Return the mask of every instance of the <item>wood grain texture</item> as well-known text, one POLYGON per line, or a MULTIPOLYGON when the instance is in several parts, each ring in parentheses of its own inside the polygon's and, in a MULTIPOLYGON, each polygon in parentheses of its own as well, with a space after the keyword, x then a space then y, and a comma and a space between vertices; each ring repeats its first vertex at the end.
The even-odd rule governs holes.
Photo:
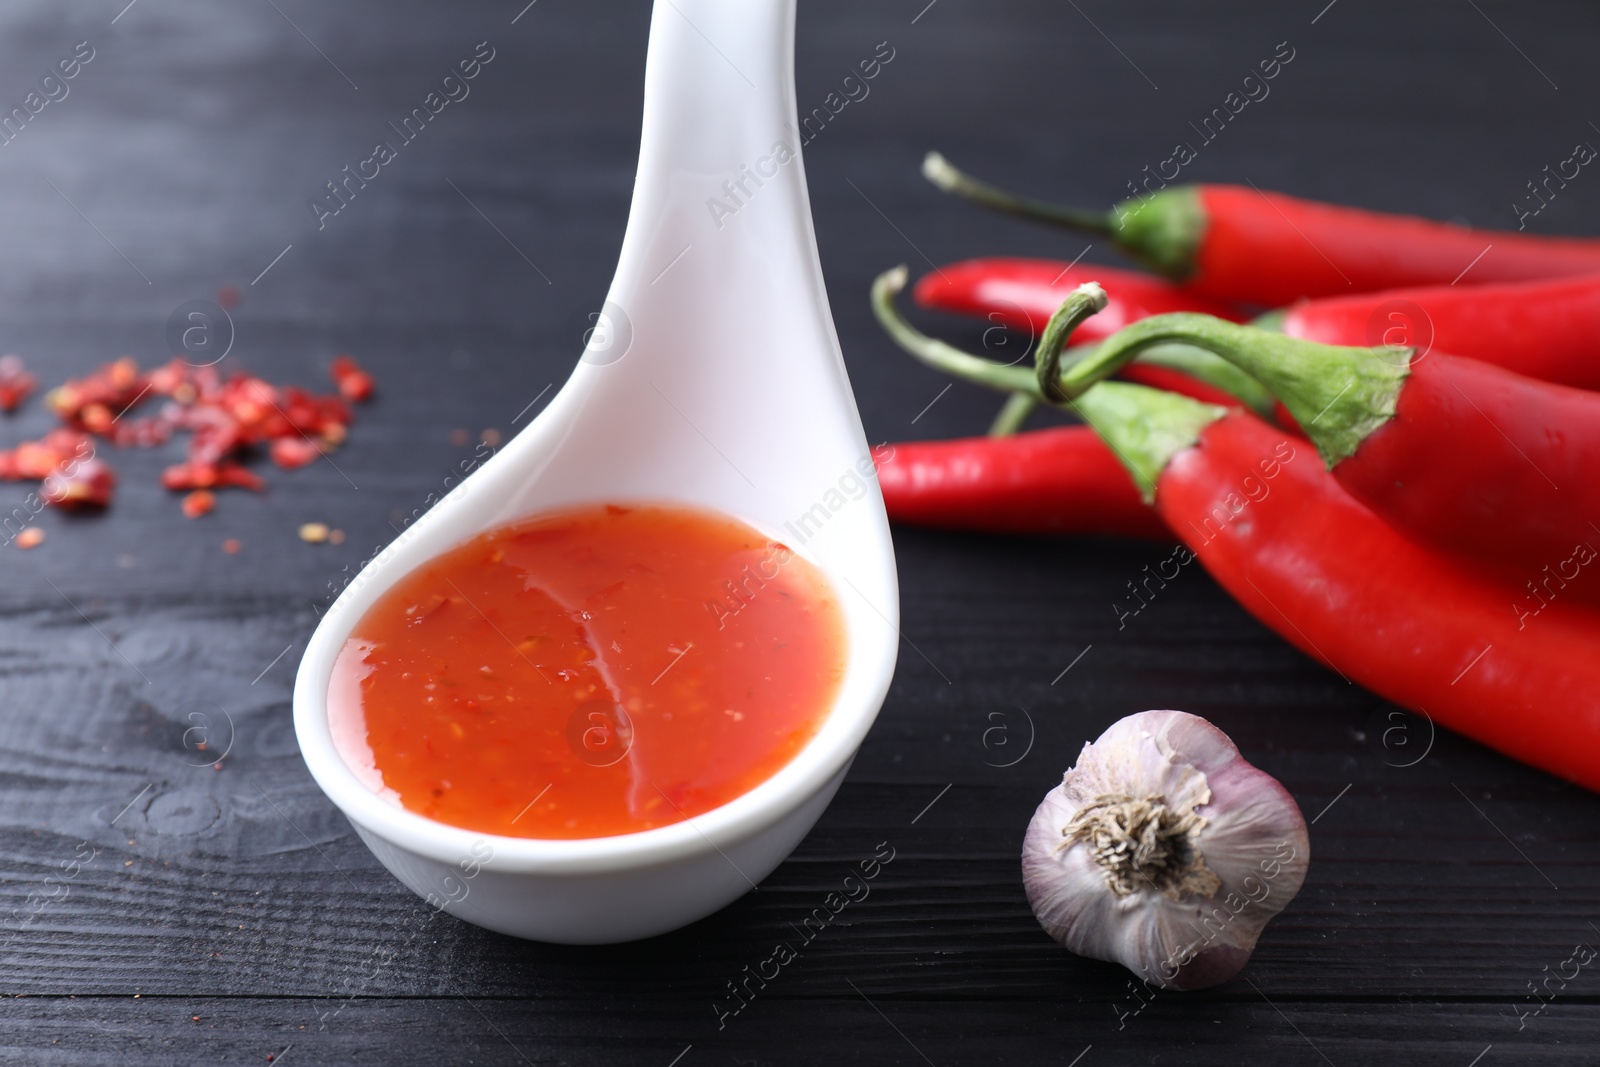
MULTIPOLYGON (((1595 1062, 1600 980, 1586 971, 1537 1015, 1528 987, 1600 931, 1597 798, 1393 710, 1293 651, 1235 607, 1198 569, 1188 569, 1122 627, 1113 606, 1164 546, 897 531, 906 637, 890 697, 837 799, 807 841, 757 891, 691 928, 640 944, 585 950, 517 942, 433 913, 382 870, 308 777, 294 742, 288 692, 300 651, 329 595, 475 453, 451 432, 518 429, 565 376, 614 265, 633 181, 647 3, 245 4, 17 0, 0 16, 0 102, 14 100, 77 40, 92 40, 97 57, 0 157, 0 339, 51 383, 125 351, 157 360, 172 308, 231 283, 244 290, 231 362, 283 381, 318 382, 332 353, 350 350, 375 370, 381 391, 334 462, 271 477, 268 494, 224 494, 216 515, 188 523, 155 479, 180 448, 114 455, 123 489, 106 517, 43 516, 44 547, 0 550, 0 1055, 4 1063, 649 1063, 1470 1064, 1595 1062), (1018 881, 1018 846, 1029 815, 1084 742, 1127 712, 1173 705, 1211 717, 1315 817, 1309 881, 1238 980, 1202 995, 1161 995, 1136 1014, 1125 971, 1067 955, 1038 931, 1018 881), (320 231, 305 203, 483 39, 497 50, 471 90, 320 231), (897 855, 878 880, 726 1025, 727 985, 793 933, 849 867, 887 840, 897 855), (294 533, 307 520, 338 525, 345 544, 306 546, 294 533)), ((877 270, 985 254, 1078 256, 1086 241, 983 215, 938 195, 916 173, 926 148, 1017 187, 1094 205, 1118 194, 1286 38, 1297 58, 1188 169, 1187 175, 1507 227, 1527 183, 1593 133, 1582 106, 1600 84, 1587 53, 1600 19, 1585 5, 1409 5, 1344 0, 1322 13, 1262 3, 1152 5, 804 0, 799 31, 798 94, 809 110, 883 40, 896 57, 805 151, 827 282, 860 406, 872 440, 979 432, 997 401, 912 364, 878 334, 864 297, 877 270)), ((1600 230, 1600 186, 1582 176, 1529 223, 1544 233, 1600 230)), ((52 421, 36 405, 0 422, 0 448, 42 432, 52 421)), ((982 345, 980 327, 929 317, 952 340, 982 345)))

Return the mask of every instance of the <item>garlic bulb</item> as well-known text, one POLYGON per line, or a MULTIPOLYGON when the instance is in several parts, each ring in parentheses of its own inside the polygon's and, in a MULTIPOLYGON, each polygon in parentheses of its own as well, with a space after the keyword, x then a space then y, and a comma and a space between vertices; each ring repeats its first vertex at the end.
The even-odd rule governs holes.
POLYGON ((1228 737, 1204 719, 1176 710, 1145 711, 1120 720, 1084 749, 1059 786, 1048 793, 1030 823, 1023 846, 1023 875, 1030 906, 1048 934, 1076 953, 1125 965, 1151 985, 1194 990, 1226 981, 1244 967, 1264 926, 1292 900, 1304 880, 1309 858, 1307 827, 1295 801, 1274 778, 1248 764, 1228 737))

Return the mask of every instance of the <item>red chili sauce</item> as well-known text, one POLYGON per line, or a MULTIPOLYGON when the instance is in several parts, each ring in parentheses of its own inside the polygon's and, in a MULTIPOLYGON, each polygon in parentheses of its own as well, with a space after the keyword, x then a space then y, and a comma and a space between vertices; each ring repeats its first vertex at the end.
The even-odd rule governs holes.
POLYGON ((672 506, 603 506, 552 513, 484 533, 414 570, 381 596, 356 626, 336 661, 329 689, 329 723, 341 757, 369 787, 421 815, 467 829, 518 837, 572 839, 623 834, 679 822, 729 802, 775 774, 812 738, 834 701, 845 669, 845 629, 838 602, 821 571, 786 547, 727 515, 672 506))

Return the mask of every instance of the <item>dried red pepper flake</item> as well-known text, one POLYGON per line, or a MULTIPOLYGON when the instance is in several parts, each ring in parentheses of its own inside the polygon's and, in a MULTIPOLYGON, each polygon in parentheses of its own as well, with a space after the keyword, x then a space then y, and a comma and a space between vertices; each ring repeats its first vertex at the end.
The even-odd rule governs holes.
POLYGON ((351 402, 364 402, 372 396, 375 387, 372 377, 348 354, 340 354, 334 358, 330 367, 330 374, 341 395, 351 402))
POLYGON ((141 382, 137 363, 132 356, 124 356, 106 366, 105 371, 107 379, 112 387, 118 390, 129 391, 141 386, 141 382))
POLYGON ((221 389, 220 406, 238 423, 247 438, 256 439, 274 436, 285 431, 286 420, 281 410, 279 392, 275 387, 261 379, 246 375, 238 375, 228 380, 221 389))
POLYGON ((233 538, 229 538, 223 541, 222 546, 223 551, 227 554, 237 554, 241 548, 241 542, 237 539, 233 538))
POLYGON ((17 410, 36 389, 37 383, 35 376, 28 372, 22 358, 14 354, 0 355, 0 411, 11 412, 17 410))
POLYGON ((113 418, 139 400, 148 389, 149 383, 132 358, 125 356, 100 368, 85 378, 69 381, 49 392, 45 398, 46 405, 66 423, 104 433, 113 418))
POLYGON ((0 383, 0 411, 10 413, 19 409, 26 400, 33 390, 32 386, 21 386, 10 383, 0 383))
POLYGON ((83 403, 83 393, 71 382, 58 386, 46 393, 44 400, 46 407, 63 419, 75 419, 83 403))
POLYGON ((227 311, 238 307, 241 301, 241 292, 237 286, 230 284, 220 286, 216 295, 216 303, 227 311))
POLYGON ((236 462, 226 461, 211 463, 192 460, 186 463, 170 466, 163 471, 161 478, 163 486, 172 490, 187 490, 238 487, 258 491, 265 487, 264 479, 236 462))
POLYGON ((285 469, 295 469, 311 464, 321 457, 323 451, 316 442, 306 438, 296 437, 283 437, 272 441, 270 448, 270 456, 277 465, 285 469))
POLYGON ((349 424, 353 419, 350 407, 338 396, 327 395, 318 397, 319 413, 324 422, 336 422, 342 424, 349 424))
POLYGON ((38 546, 44 542, 46 535, 42 528, 30 526, 22 529, 16 537, 14 542, 17 548, 24 550, 29 550, 38 546))
POLYGON ((193 387, 190 381, 190 372, 193 368, 180 359, 175 357, 167 364, 149 372, 148 379, 151 392, 157 395, 173 397, 180 387, 188 386, 192 391, 193 387))
POLYGON ((181 509, 184 515, 190 519, 197 519, 213 511, 216 504, 216 498, 212 491, 204 489, 190 491, 183 499, 181 509))
POLYGON ((73 459, 84 460, 94 455, 91 439, 75 429, 56 429, 40 440, 22 443, 9 452, 0 453, 0 479, 40 481, 73 459))
POLYGON ((237 462, 224 462, 216 465, 217 486, 243 488, 257 492, 264 491, 266 483, 262 477, 237 462))
POLYGON ((274 413, 279 417, 268 436, 274 437, 291 436, 308 436, 316 434, 326 418, 321 398, 295 387, 286 387, 282 393, 279 406, 274 413))
POLYGON ((108 434, 116 421, 117 417, 108 406, 99 402, 93 402, 84 405, 78 413, 78 422, 90 432, 102 436, 108 434))
MULTIPOLYGON (((265 446, 276 464, 287 469, 304 466, 337 447, 347 438, 351 414, 346 400, 367 398, 372 392, 371 377, 346 355, 336 368, 340 394, 319 395, 293 386, 279 386, 241 371, 225 379, 215 366, 195 367, 178 358, 144 373, 132 357, 121 357, 82 378, 66 382, 46 394, 45 404, 67 425, 43 438, 0 453, 0 480, 46 480, 49 502, 63 507, 100 506, 109 500, 117 480, 107 464, 95 456, 91 434, 105 437, 117 446, 148 447, 168 442, 176 429, 190 432, 186 460, 162 471, 163 486, 190 494, 184 501, 185 514, 204 514, 214 506, 214 490, 233 486, 261 492, 266 482, 241 462, 254 446, 265 446), (122 416, 148 393, 168 399, 157 416, 135 419, 122 416)), ((14 393, 17 404, 34 383, 18 358, 0 357, 0 406, 14 393)))
POLYGON ((153 447, 167 442, 171 438, 174 427, 172 421, 163 416, 157 416, 138 419, 125 419, 119 420, 108 435, 112 443, 120 447, 153 447))
POLYGON ((94 457, 70 461, 52 472, 44 479, 40 493, 48 504, 68 510, 106 507, 110 503, 117 481, 116 477, 110 466, 100 459, 94 457))
POLYGON ((203 464, 188 462, 169 466, 162 472, 161 481, 164 487, 170 490, 190 490, 215 487, 218 483, 216 466, 212 464, 203 464))

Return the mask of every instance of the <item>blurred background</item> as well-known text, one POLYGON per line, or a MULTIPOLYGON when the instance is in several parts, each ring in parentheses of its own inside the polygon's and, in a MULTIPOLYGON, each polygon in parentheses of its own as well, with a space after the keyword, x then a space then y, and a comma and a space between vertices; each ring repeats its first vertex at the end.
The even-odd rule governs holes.
MULTIPOLYGON (((231 368, 326 391, 329 359, 350 352, 378 381, 334 461, 266 474, 267 492, 223 491, 214 515, 188 521, 158 478, 184 447, 104 450, 122 484, 105 514, 42 513, 43 545, 0 550, 0 918, 0 1059, 10 1062, 733 1063, 1408 1063, 1590 1062, 1600 988, 1575 988, 1519 1029, 1530 983, 1596 932, 1595 798, 1447 734, 1412 768, 1372 739, 1386 706, 1280 643, 1196 571, 1125 633, 1109 605, 1171 546, 989 538, 897 529, 907 639, 891 698, 842 792, 809 840, 757 893, 687 930, 639 945, 584 951, 520 943, 431 914, 381 869, 308 777, 294 743, 288 694, 301 648, 331 595, 471 458, 525 426, 566 378, 609 283, 627 218, 638 139, 648 3, 241 0, 11 0, 0 9, 0 114, 32 114, 0 148, 0 350, 21 354, 46 388, 124 354, 164 363, 172 317, 190 301, 231 302, 231 368), (1169 705, 1208 715, 1315 814, 1311 881, 1236 982, 1140 1008, 1121 969, 1068 956, 1039 932, 1023 899, 1015 857, 1028 816, 1086 740, 1123 713, 1169 705), (884 840, 898 852, 872 892, 721 1029, 712 1004, 884 840), (483 42, 493 58, 412 142, 391 129, 483 42), (334 215, 309 206, 384 140, 397 156, 334 215), (35 114, 24 100, 74 50, 91 57, 35 114), (341 530, 342 544, 303 542, 306 522, 341 530), (990 749, 999 711, 1017 744, 1002 757, 990 749)), ((1441 0, 1119 5, 1102 0, 800 0, 797 97, 807 113, 885 44, 893 59, 804 149, 824 275, 870 441, 981 434, 997 399, 913 363, 880 334, 865 297, 878 271, 1000 253, 1119 263, 1094 241, 983 213, 936 191, 918 173, 928 149, 997 184, 1064 202, 1107 208, 1275 52, 1293 60, 1183 171, 1183 180, 1224 182, 1513 230, 1532 181, 1599 135, 1594 5, 1441 0)), ((1600 178, 1584 172, 1526 224, 1544 233, 1600 234, 1600 178)), ((0 449, 41 436, 58 423, 37 400, 0 421, 0 449)), ((919 315, 919 324, 967 347, 998 341, 970 322, 919 315)), ((0 511, 21 505, 32 486, 0 482, 0 511)))

